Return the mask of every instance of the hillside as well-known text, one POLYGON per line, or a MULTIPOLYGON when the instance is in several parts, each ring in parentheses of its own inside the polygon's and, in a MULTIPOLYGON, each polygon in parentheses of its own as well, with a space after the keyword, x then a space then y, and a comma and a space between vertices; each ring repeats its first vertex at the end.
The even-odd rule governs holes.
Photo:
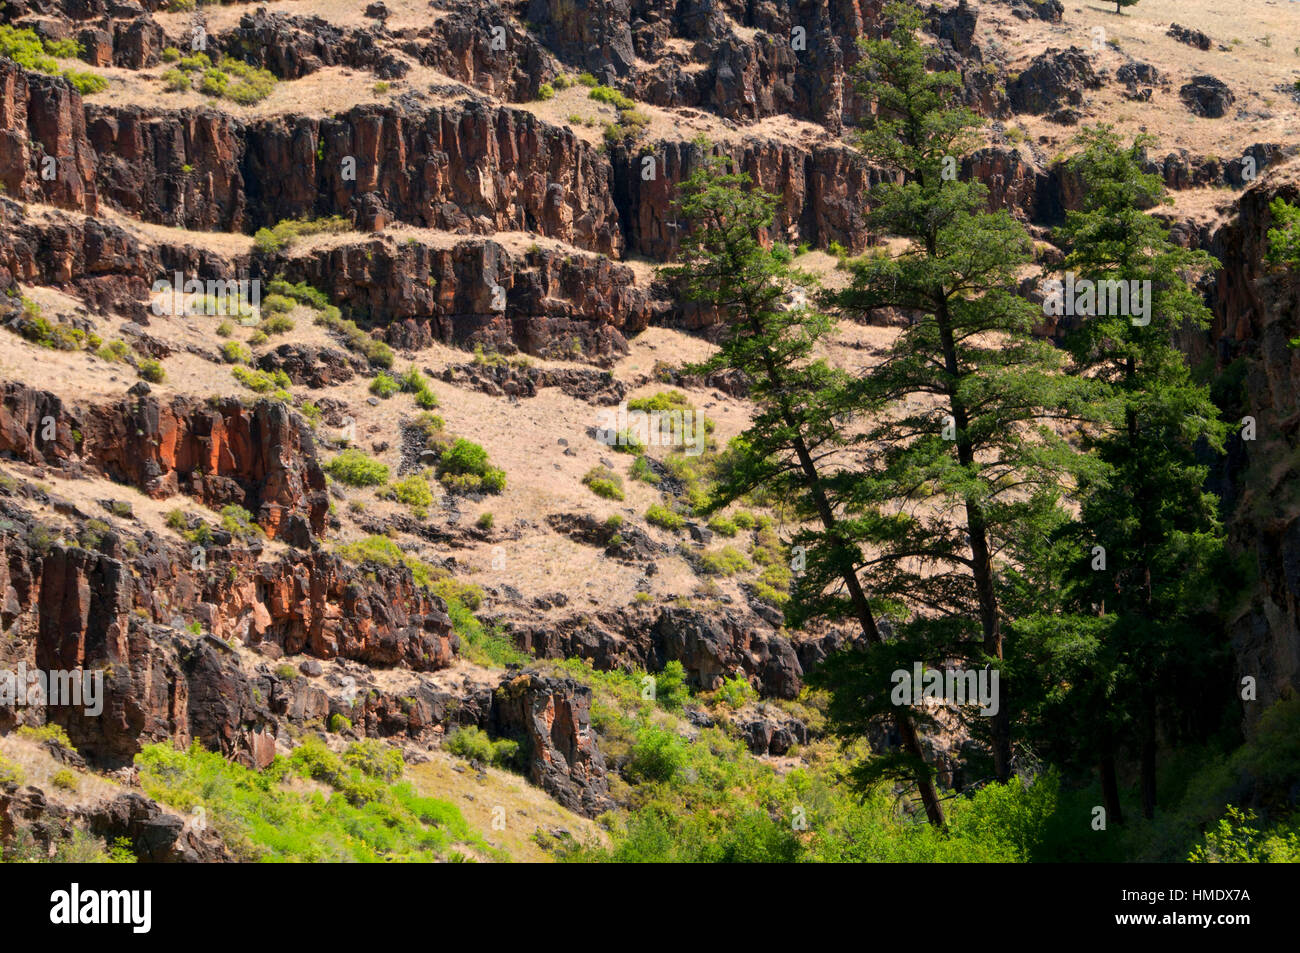
MULTIPOLYGON (((666 272, 693 240, 681 196, 713 156, 725 156, 774 202, 761 238, 833 295, 853 286, 856 262, 906 257, 907 240, 874 226, 879 186, 899 179, 860 139, 878 109, 862 85, 868 42, 892 35, 884 0, 662 3, 657 0, 293 0, 195 5, 194 0, 12 0, 0 17, 0 680, 35 671, 99 678, 92 703, 0 698, 0 850, 5 860, 312 861, 1187 861, 1237 806, 1254 811, 1274 859, 1296 860, 1296 692, 1300 687, 1300 433, 1300 283, 1270 256, 1273 200, 1300 201, 1300 3, 1143 0, 1119 14, 1103 0, 943 0, 920 8, 927 70, 956 73, 957 98, 981 123, 954 176, 987 188, 987 212, 1004 211, 1032 248, 1006 292, 1041 307, 1040 281, 1071 251, 1060 231, 1092 194, 1078 172, 1079 132, 1104 122, 1125 142, 1150 135, 1141 165, 1167 192, 1150 210, 1178 247, 1215 256, 1191 290, 1213 321, 1171 335, 1226 424, 1256 427, 1195 448, 1216 501, 1235 588, 1196 617, 1219 666, 1193 712, 1163 708, 1148 749, 1123 741, 1102 771, 1027 740, 1003 766, 984 727, 943 708, 917 746, 951 808, 947 830, 935 830, 905 775, 852 784, 852 769, 904 750, 893 722, 850 736, 819 669, 863 640, 851 612, 797 614, 806 534, 821 528, 777 479, 709 508, 770 399, 742 369, 706 367, 729 334, 729 306, 694 300, 666 272), (676 414, 675 440, 616 441, 636 411, 676 414), (1089 840, 1089 813, 1099 804, 1126 806, 1127 822, 1089 840), (1143 804, 1144 759, 1159 747, 1161 797, 1143 804), (1004 819, 1020 809, 1034 818, 1032 837, 1004 819)), ((923 317, 893 304, 854 311, 837 300, 811 354, 848 378, 868 379, 923 317)), ((887 411, 876 405, 842 428, 843 445, 817 463, 850 472, 884 453, 867 439, 887 411)), ((880 597, 885 633, 941 611, 917 599, 880 597)), ((1027 337, 1066 352, 1071 323, 1044 315, 1027 337)), ((998 563, 1010 606, 1036 568, 1007 556, 998 563)), ((938 518, 947 500, 913 490, 906 511, 938 518)), ((1076 449, 1096 432, 1053 419, 1048 430, 1076 449)), ((924 547, 906 571, 946 584, 924 547)), ((1062 513, 1080 513, 1080 483, 1062 480, 1062 513)), ((941 394, 906 405, 939 413, 941 394)), ((970 543, 965 509, 953 532, 970 543)))

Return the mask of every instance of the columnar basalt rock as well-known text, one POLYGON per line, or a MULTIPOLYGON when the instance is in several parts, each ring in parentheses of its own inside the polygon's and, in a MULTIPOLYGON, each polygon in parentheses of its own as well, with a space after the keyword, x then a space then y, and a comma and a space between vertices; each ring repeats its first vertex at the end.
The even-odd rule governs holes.
POLYGON ((317 462, 309 426, 279 402, 262 400, 249 409, 234 397, 208 404, 184 397, 166 403, 149 394, 147 385, 136 385, 129 397, 114 404, 72 409, 50 394, 8 381, 0 392, 0 449, 28 462, 65 467, 86 466, 162 500, 183 491, 214 507, 235 503, 249 509, 272 538, 297 515, 306 519, 312 533, 323 533, 328 504, 324 476, 317 462))
POLYGON ((292 281, 304 280, 328 292, 336 300, 347 303, 348 313, 378 327, 389 343, 402 348, 421 348, 438 341, 510 350, 517 348, 533 354, 594 358, 627 350, 624 338, 647 328, 655 311, 644 290, 636 286, 632 270, 601 256, 568 254, 535 245, 522 252, 511 252, 495 240, 467 239, 446 247, 378 239, 366 243, 341 245, 285 261, 284 272, 292 281), (580 341, 575 355, 572 341, 580 341))
POLYGON ((491 722, 495 734, 520 738, 527 758, 529 778, 567 808, 594 817, 613 806, 608 794, 604 760, 590 726, 591 689, 570 679, 553 679, 526 673, 505 679, 493 694, 491 722))
POLYGON ((9 196, 27 201, 37 201, 94 214, 99 209, 95 175, 97 156, 87 140, 85 113, 80 95, 66 80, 23 70, 11 61, 0 62, 0 182, 9 196))
POLYGON ((1185 342, 1193 361, 1208 357, 1224 368, 1235 366, 1243 370, 1238 411, 1255 419, 1255 439, 1247 441, 1234 437, 1213 478, 1223 498, 1230 542, 1236 550, 1250 557, 1259 575, 1250 599, 1228 626, 1240 676, 1256 679, 1258 701, 1242 707, 1249 728, 1272 701, 1300 689, 1300 520, 1300 512, 1285 491, 1297 478, 1296 467, 1283 465, 1300 439, 1300 357, 1290 343, 1300 325, 1300 285, 1292 272, 1267 266, 1268 230, 1276 225, 1268 206, 1276 197, 1300 205, 1300 167, 1293 160, 1242 194, 1235 217, 1215 232, 1209 249, 1222 263, 1211 297, 1216 319, 1208 339, 1185 342))
POLYGON ((396 106, 358 106, 335 118, 282 117, 257 123, 249 129, 243 169, 255 224, 273 224, 281 219, 350 213, 366 195, 382 210, 377 222, 371 213, 371 228, 391 219, 425 227, 485 234, 497 231, 535 231, 588 250, 618 257, 622 249, 616 210, 608 191, 609 162, 567 129, 546 124, 526 112, 468 101, 458 105, 415 110, 396 106))
MULTIPOLYGON (((731 156, 739 170, 749 174, 757 187, 778 196, 772 239, 826 248, 832 242, 860 251, 866 240, 866 194, 883 176, 869 167, 854 153, 841 146, 811 144, 807 147, 765 139, 749 138, 738 144, 715 144, 713 153, 731 156)), ((686 227, 674 217, 678 186, 698 168, 705 157, 695 143, 675 141, 655 143, 647 150, 616 149, 613 153, 615 191, 630 251, 661 260, 671 259, 686 227), (655 158, 655 175, 651 178, 643 177, 643 153, 655 158)))

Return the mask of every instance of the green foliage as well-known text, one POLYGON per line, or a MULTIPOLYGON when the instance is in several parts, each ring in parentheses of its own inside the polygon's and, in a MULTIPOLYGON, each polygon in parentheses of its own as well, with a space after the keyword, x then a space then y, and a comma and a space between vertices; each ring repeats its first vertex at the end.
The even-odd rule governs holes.
POLYGON ((672 531, 680 530, 685 524, 685 519, 681 515, 670 510, 661 504, 657 503, 650 505, 645 514, 645 518, 648 523, 672 531))
POLYGON ((305 282, 290 283, 282 279, 273 279, 268 285, 269 295, 281 296, 289 299, 318 311, 323 311, 331 306, 329 297, 323 292, 309 285, 305 282))
POLYGON ((292 297, 276 293, 271 293, 261 300, 261 311, 265 314, 271 314, 286 313, 294 309, 297 303, 292 297))
POLYGON ((490 466, 487 452, 482 446, 458 437, 441 455, 437 464, 438 479, 449 489, 470 492, 500 493, 505 488, 506 480, 504 471, 490 466))
POLYGON ((75 750, 65 729, 60 725, 53 723, 47 723, 39 726, 19 726, 16 731, 18 737, 40 744, 49 742, 69 751, 75 750))
POLYGON ((295 323, 292 319, 282 314, 278 314, 267 317, 261 322, 260 327, 263 333, 269 336, 276 334, 285 333, 294 329, 295 323))
POLYGON ((680 661, 672 660, 667 663, 662 671, 655 676, 655 698, 657 703, 666 710, 675 711, 681 710, 684 704, 689 698, 684 667, 680 661))
POLYGON ((734 519, 719 515, 712 518, 708 523, 708 528, 719 535, 730 538, 736 536, 738 532, 738 527, 734 519))
POLYGON ((716 550, 708 550, 699 554, 701 572, 712 575, 732 575, 750 569, 752 565, 745 555, 730 545, 726 545, 716 550))
POLYGON ((375 338, 360 329, 353 321, 343 318, 337 308, 332 305, 326 305, 317 318, 316 323, 324 326, 342 335, 349 349, 364 355, 373 367, 391 368, 394 362, 394 356, 391 349, 386 343, 375 338))
MULTIPOLYGON (((229 99, 240 105, 252 105, 268 97, 273 91, 277 81, 275 75, 263 68, 256 67, 229 56, 222 56, 217 66, 204 69, 200 91, 206 95, 229 99)), ((184 68, 187 61, 183 58, 180 65, 184 68)))
POLYGON ((335 479, 352 487, 379 486, 389 481, 389 467, 373 459, 357 448, 347 448, 322 467, 335 479))
POLYGON ((21 766, 1 756, 0 757, 0 785, 8 784, 12 783, 22 785, 26 779, 26 774, 21 766))
POLYGON ((52 75, 60 74, 83 95, 98 92, 108 87, 108 81, 99 75, 69 68, 61 71, 55 58, 72 59, 82 55, 82 46, 74 39, 59 40, 49 39, 42 40, 32 28, 16 28, 11 25, 0 25, 0 56, 6 57, 18 63, 21 67, 52 75))
POLYGON ((293 241, 299 238, 322 233, 336 233, 348 231, 351 227, 350 222, 341 216, 332 216, 313 220, 297 219, 287 219, 281 221, 271 228, 259 228, 254 236, 255 250, 267 254, 273 254, 288 248, 293 241))
POLYGON ((151 383, 160 383, 165 380, 166 374, 160 362, 154 359, 144 359, 139 362, 137 369, 138 376, 142 379, 151 383))
POLYGON ((757 694, 748 680, 739 674, 729 679, 725 679, 714 695, 717 700, 733 709, 737 709, 756 699, 757 694))
POLYGON ((1300 863, 1300 822, 1266 831, 1259 830, 1256 812, 1249 810, 1244 811, 1229 805, 1226 814, 1214 828, 1206 831, 1203 843, 1194 847, 1186 860, 1193 863, 1300 863))
POLYGON ((189 74, 181 69, 175 67, 165 71, 160 78, 168 90, 174 92, 188 91, 192 89, 192 80, 189 74))
POLYGON ((251 359, 252 355, 248 348, 238 341, 229 341, 222 345, 221 351, 223 360, 227 363, 236 364, 247 364, 251 359))
POLYGON ((655 727, 647 727, 641 732, 631 750, 629 760, 624 770, 630 779, 637 782, 666 782, 672 780, 675 774, 686 765, 686 747, 683 739, 673 732, 655 727))
POLYGON ((622 478, 617 473, 602 465, 590 469, 582 479, 582 483, 597 495, 608 499, 621 500, 625 498, 622 478))
POLYGON ((166 743, 147 746, 135 759, 146 794, 183 812, 202 806, 210 823, 240 860, 270 862, 426 862, 450 856, 456 844, 497 857, 500 853, 488 847, 450 803, 417 795, 409 783, 395 780, 401 761, 359 743, 339 757, 318 741, 310 738, 287 759, 278 756, 272 766, 258 773, 194 745, 187 751, 176 751, 166 743), (292 787, 291 777, 308 777, 327 785, 327 793, 292 787))
POLYGON ((400 387, 396 379, 381 371, 372 381, 369 387, 371 393, 383 399, 387 399, 399 392, 400 387))
POLYGON ((411 507, 422 508, 427 507, 433 503, 433 496, 427 480, 422 474, 413 473, 393 484, 393 493, 398 502, 411 507))
POLYGON ((543 83, 539 85, 537 97, 539 101, 546 101, 554 98, 556 92, 554 86, 549 83, 543 83))
POLYGON ((431 585, 433 580, 433 567, 405 553, 387 536, 370 536, 338 547, 337 552, 342 558, 357 562, 372 562, 384 567, 391 568, 403 565, 410 570, 417 584, 425 586, 431 585))
POLYGON ((639 456, 630 467, 629 474, 632 479, 652 485, 659 485, 662 479, 651 467, 645 456, 639 456))
POLYGON ((475 760, 500 767, 517 767, 521 748, 517 741, 506 739, 493 740, 486 733, 476 726, 469 726, 456 729, 445 739, 444 748, 452 753, 470 760, 475 760))
POLYGON ((53 786, 61 790, 74 793, 78 790, 79 782, 76 774, 72 771, 68 769, 60 769, 53 774, 50 779, 53 786))
POLYGON ((269 372, 237 365, 231 368, 232 375, 240 384, 258 394, 269 394, 278 400, 287 401, 292 398, 286 389, 293 384, 287 374, 281 368, 269 372))
POLYGON ((237 538, 243 540, 251 540, 263 538, 265 533, 256 522, 253 514, 246 509, 236 504, 230 504, 223 507, 220 512, 223 528, 237 538))
POLYGON ((1270 211, 1276 226, 1267 231, 1267 250, 1265 258, 1270 264, 1294 270, 1300 267, 1300 206, 1293 205, 1278 196, 1270 204, 1270 211))

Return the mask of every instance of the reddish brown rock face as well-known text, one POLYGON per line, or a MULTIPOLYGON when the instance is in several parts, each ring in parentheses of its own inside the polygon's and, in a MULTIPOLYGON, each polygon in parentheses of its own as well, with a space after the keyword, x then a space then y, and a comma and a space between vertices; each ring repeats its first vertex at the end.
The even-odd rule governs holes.
POLYGON ((92 214, 98 212, 98 198, 95 183, 96 156, 87 139, 85 113, 80 95, 62 79, 24 71, 9 60, 0 62, 0 181, 10 196, 30 201, 39 201, 92 214))
MULTIPOLYGON (((5 625, 31 632, 31 640, 0 656, 1 667, 12 670, 20 659, 42 670, 103 672, 103 711, 87 712, 84 706, 49 706, 45 717, 65 727, 81 753, 109 765, 125 764, 144 744, 170 738, 184 745, 196 738, 212 750, 244 753, 250 761, 265 760, 269 741, 255 732, 278 722, 267 702, 273 695, 231 647, 275 646, 276 654, 300 654, 322 659, 347 659, 374 667, 429 672, 452 665, 458 643, 442 601, 415 583, 405 568, 369 567, 370 574, 324 551, 292 552, 275 561, 258 561, 258 552, 214 544, 197 563, 188 546, 160 547, 127 558, 114 537, 97 552, 59 543, 31 544, 32 525, 9 520, 0 535, 0 591, 5 625), (205 633, 196 636, 183 627, 197 620, 205 633)), ((279 715, 296 710, 310 719, 311 705, 283 703, 279 715)), ((7 707, 0 715, 0 727, 11 727, 15 712, 7 707)))
POLYGON ((159 500, 183 491, 216 508, 235 502, 251 511, 270 537, 275 537, 292 513, 302 514, 315 534, 323 533, 328 507, 324 475, 317 462, 310 428, 280 402, 260 401, 250 409, 231 397, 212 404, 179 397, 166 404, 149 395, 134 395, 114 404, 69 410, 53 395, 9 382, 0 391, 0 449, 32 463, 61 466, 82 465, 139 488, 159 500))

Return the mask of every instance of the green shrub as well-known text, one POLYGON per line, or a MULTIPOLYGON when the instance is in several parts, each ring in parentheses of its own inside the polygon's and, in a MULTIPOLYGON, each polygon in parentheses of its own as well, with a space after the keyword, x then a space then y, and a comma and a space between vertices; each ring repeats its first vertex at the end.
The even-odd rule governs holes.
POLYGON ((79 786, 79 782, 75 773, 68 769, 60 769, 51 776, 51 782, 54 787, 70 792, 76 792, 79 786))
POLYGON ((295 322, 287 316, 282 314, 277 314, 266 318, 261 322, 260 327, 263 333, 267 335, 272 335, 282 333, 286 333, 293 330, 295 326, 295 322))
POLYGON ((318 311, 323 311, 330 306, 329 298, 325 293, 303 282, 292 284, 282 279, 273 279, 268 285, 268 294, 284 296, 318 311))
POLYGON ((20 726, 16 732, 18 737, 40 744, 50 742, 66 750, 71 751, 75 749, 63 726, 55 723, 47 723, 39 726, 20 726))
POLYGON ((411 474, 401 480, 394 483, 392 488, 395 498, 400 502, 408 506, 422 508, 431 505, 433 501, 433 496, 427 480, 421 474, 411 474))
POLYGON ((632 110, 636 102, 612 87, 597 84, 589 91, 589 98, 594 100, 614 106, 616 110, 632 110))
POLYGON ((1300 206, 1292 205, 1279 197, 1273 199, 1270 205, 1270 212, 1277 227, 1268 230, 1266 259, 1269 263, 1295 269, 1300 266, 1300 206))
POLYGON ((651 467, 645 455, 638 457, 633 463, 629 471, 630 478, 652 485, 657 485, 661 482, 661 478, 651 467))
POLYGON ((22 767, 7 759, 0 755, 0 785, 12 783, 22 785, 26 779, 26 775, 22 767))
POLYGON ((385 373, 381 371, 372 381, 369 387, 369 392, 386 400, 399 392, 400 387, 397 380, 385 373))
POLYGON ((350 719, 338 713, 333 713, 328 720, 328 730, 332 733, 341 733, 351 729, 352 723, 350 719))
POLYGON ((518 758, 520 745, 515 741, 507 739, 493 740, 477 726, 469 726, 456 729, 445 740, 444 747, 452 753, 470 760, 474 760, 503 767, 514 765, 518 758))
POLYGON ((478 490, 490 493, 500 493, 506 486, 505 472, 490 466, 486 450, 479 445, 459 437, 442 454, 437 465, 438 479, 449 488, 472 492, 478 490))
POLYGON ((140 361, 137 370, 138 376, 145 381, 152 383, 160 383, 165 380, 166 374, 160 362, 154 359, 144 359, 140 361))
POLYGON ((347 485, 355 487, 378 486, 388 482, 389 476, 388 466, 371 458, 361 450, 354 448, 347 448, 326 464, 324 468, 333 478, 347 485))
POLYGON ((608 499, 621 500, 625 498, 622 477, 605 466, 597 466, 588 471, 582 479, 583 484, 597 495, 608 499))
POLYGON ((105 90, 109 85, 108 80, 101 76, 90 72, 71 69, 65 69, 61 75, 84 97, 105 90))
POLYGON ((578 83, 586 87, 595 87, 599 84, 597 78, 589 72, 583 71, 578 78, 578 83))
MULTIPOLYGON (((686 684, 686 677, 684 667, 680 661, 674 660, 667 663, 662 672, 655 676, 657 703, 664 708, 673 711, 680 710, 689 696, 686 684)), ((649 593, 637 593, 647 597, 645 601, 649 601, 649 593)))
POLYGON ((640 733, 631 749, 629 759, 624 770, 630 780, 637 782, 668 782, 684 767, 687 759, 685 742, 680 737, 671 731, 656 727, 647 727, 640 733))
POLYGON ((543 83, 539 85, 537 98, 541 101, 546 101, 555 97, 555 88, 549 83, 543 83))
POLYGON ((264 314, 271 314, 286 313, 293 310, 297 302, 291 297, 275 293, 270 293, 261 301, 261 309, 264 314))
POLYGON ((270 372, 248 368, 237 365, 231 368, 232 375, 239 383, 258 394, 272 394, 280 399, 290 399, 287 389, 292 383, 287 374, 280 368, 270 372))
POLYGON ((223 359, 226 363, 237 364, 247 364, 251 359, 251 353, 247 347, 238 341, 229 341, 222 346, 221 351, 223 359))
POLYGON ((311 220, 289 219, 281 221, 271 228, 259 228, 254 236, 255 250, 269 254, 284 250, 297 238, 323 233, 335 233, 348 231, 351 227, 350 222, 341 216, 332 216, 326 218, 311 220))
POLYGON ((645 518, 650 524, 672 531, 680 530, 685 524, 685 519, 680 515, 668 509, 661 504, 656 503, 651 505, 646 511, 645 518))
POLYGON ((265 535, 263 530, 256 522, 252 513, 238 504, 230 504, 223 507, 220 512, 223 528, 237 538, 247 540, 260 538, 265 535))
POLYGON ((720 702, 734 709, 740 708, 758 696, 749 681, 739 674, 729 679, 725 680, 715 693, 715 698, 720 702))
POLYGON ((738 527, 734 519, 729 518, 719 515, 711 519, 708 524, 708 528, 719 535, 726 537, 735 537, 738 532, 738 527))
POLYGON ((366 738, 351 744, 343 751, 342 758, 343 764, 355 768, 368 777, 391 783, 401 778, 404 768, 404 762, 401 750, 373 739, 366 738))
POLYGON ((104 344, 96 350, 96 355, 104 360, 117 363, 124 362, 131 351, 127 344, 120 340, 116 339, 104 344))
POLYGON ((164 72, 161 78, 164 85, 169 91, 176 92, 192 90, 192 81, 190 75, 178 68, 173 68, 164 72))
POLYGON ((394 361, 393 352, 387 344, 362 331, 353 321, 342 318, 338 308, 328 304, 316 320, 317 323, 341 334, 350 349, 364 355, 373 366, 390 369, 394 361))
POLYGON ((476 524, 479 528, 489 532, 494 527, 494 515, 490 512, 483 512, 478 518, 476 524))
POLYGON ((751 568, 751 563, 741 552, 730 546, 723 546, 720 550, 706 551, 699 554, 701 568, 704 573, 714 575, 731 575, 751 568))

